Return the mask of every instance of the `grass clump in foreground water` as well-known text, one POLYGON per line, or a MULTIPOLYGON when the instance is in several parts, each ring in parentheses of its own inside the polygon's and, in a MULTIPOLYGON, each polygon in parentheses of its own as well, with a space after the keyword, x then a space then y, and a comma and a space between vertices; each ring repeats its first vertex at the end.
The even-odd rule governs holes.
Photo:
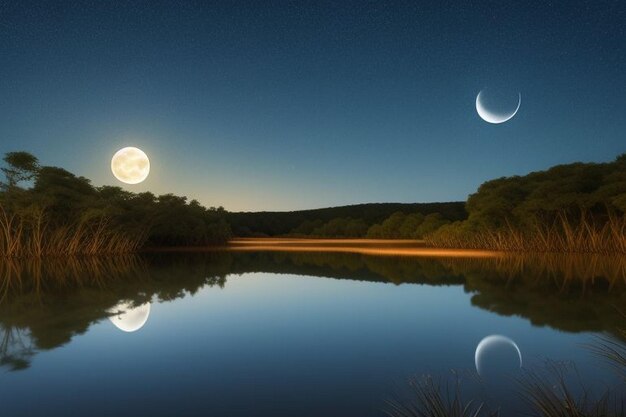
MULTIPOLYGON (((626 417, 626 406, 624 400, 616 393, 607 389, 599 396, 594 396, 590 389, 581 381, 574 368, 561 363, 549 362, 543 371, 528 371, 519 380, 519 394, 529 407, 527 415, 538 417, 626 417), (567 376, 572 372, 576 376, 574 384, 567 376)), ((452 387, 435 382, 432 377, 423 377, 419 379, 412 379, 409 383, 412 397, 408 400, 393 400, 387 402, 388 408, 384 413, 390 417, 498 417, 502 414, 498 411, 490 411, 485 403, 472 400, 463 400, 461 393, 459 380, 452 387)))
POLYGON ((593 395, 588 384, 583 383, 575 368, 561 363, 549 362, 543 372, 529 371, 520 380, 521 394, 523 398, 533 411, 531 415, 539 417, 626 417, 626 410, 624 400, 616 393, 608 389, 598 396, 593 395), (575 377, 572 381, 569 375, 573 373, 575 377))
MULTIPOLYGON (((626 384, 626 344, 622 341, 626 340, 626 330, 618 330, 618 337, 604 336, 598 337, 596 341, 588 347, 592 353, 606 361, 618 374, 624 381, 626 384)), ((617 310, 623 317, 626 322, 626 314, 618 309, 617 310)))
MULTIPOLYGON (((626 417, 626 392, 612 389, 593 385, 584 381, 572 364, 550 361, 546 361, 544 368, 527 370, 518 380, 519 396, 528 406, 528 415, 536 417, 626 417), (594 393, 591 388, 600 389, 599 393, 594 393)), ((461 393, 460 379, 456 379, 454 384, 442 384, 434 381, 431 376, 420 377, 409 380, 410 398, 404 401, 396 400, 386 402, 389 408, 385 413, 391 417, 465 417, 500 416, 499 411, 488 411, 487 406, 474 400, 463 400, 461 393)), ((594 353, 607 360, 626 383, 626 344, 619 339, 600 337, 598 341, 588 347, 594 353)), ((620 331, 626 339, 626 330, 620 331)))
POLYGON ((484 403, 480 403, 473 400, 465 401, 462 396, 460 379, 456 378, 453 382, 448 381, 444 384, 435 380, 430 376, 424 376, 420 378, 413 378, 409 380, 410 398, 405 400, 387 400, 388 409, 384 412, 391 417, 497 417, 500 413, 487 411, 484 403))

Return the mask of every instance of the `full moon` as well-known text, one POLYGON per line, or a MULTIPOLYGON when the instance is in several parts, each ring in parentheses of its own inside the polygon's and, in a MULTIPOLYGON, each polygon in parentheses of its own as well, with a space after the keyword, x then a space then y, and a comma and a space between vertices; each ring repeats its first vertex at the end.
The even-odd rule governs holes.
POLYGON ((125 332, 135 332, 145 325, 148 319, 150 312, 150 302, 145 303, 135 307, 129 302, 121 302, 109 310, 109 312, 115 314, 108 319, 119 329, 125 332))
POLYGON ((504 96, 485 90, 481 90, 477 95, 475 104, 478 115, 486 122, 494 124, 500 124, 509 120, 515 116, 521 105, 521 93, 519 93, 515 96, 504 96))
POLYGON ((140 149, 133 147, 125 147, 115 153, 111 161, 111 171, 118 180, 127 184, 137 184, 142 182, 148 177, 150 169, 150 163, 146 154, 140 149))

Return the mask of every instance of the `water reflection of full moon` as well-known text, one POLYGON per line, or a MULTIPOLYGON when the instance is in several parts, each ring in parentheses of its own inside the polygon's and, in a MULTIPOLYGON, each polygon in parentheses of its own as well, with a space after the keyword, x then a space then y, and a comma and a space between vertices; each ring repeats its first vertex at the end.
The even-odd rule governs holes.
POLYGON ((151 304, 148 302, 135 307, 131 302, 121 302, 109 310, 109 312, 115 314, 115 315, 109 317, 110 321, 119 329, 126 332, 135 332, 145 325, 149 317, 151 304))
POLYGON ((490 335, 481 340, 476 349, 475 354, 475 363, 477 371, 482 377, 489 378, 500 375, 512 375, 522 367, 522 357, 520 349, 514 341, 507 337, 500 335, 490 335))

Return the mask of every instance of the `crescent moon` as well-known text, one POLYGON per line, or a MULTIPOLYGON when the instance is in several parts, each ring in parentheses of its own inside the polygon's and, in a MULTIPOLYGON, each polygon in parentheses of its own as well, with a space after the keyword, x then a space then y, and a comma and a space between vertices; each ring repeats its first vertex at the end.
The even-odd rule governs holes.
POLYGON ((481 354, 483 349, 487 347, 493 343, 500 342, 507 344, 513 347, 516 351, 518 355, 520 369, 522 366, 522 355, 520 350, 517 344, 511 339, 507 337, 500 335, 491 335, 482 339, 477 346, 475 353, 475 364, 477 372, 480 374, 480 364, 481 354))
POLYGON ((481 97, 483 91, 481 90, 478 94, 476 98, 476 110, 480 117, 485 121, 489 123, 496 124, 500 124, 505 122, 509 120, 515 116, 519 109, 521 105, 521 93, 518 93, 518 102, 517 106, 513 112, 509 113, 496 113, 487 109, 482 102, 481 97))

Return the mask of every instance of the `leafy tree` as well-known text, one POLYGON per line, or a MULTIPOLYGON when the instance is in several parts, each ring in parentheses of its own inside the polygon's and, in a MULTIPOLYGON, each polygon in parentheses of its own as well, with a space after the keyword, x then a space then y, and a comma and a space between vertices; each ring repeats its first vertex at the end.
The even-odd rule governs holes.
POLYGON ((450 222, 446 220, 438 213, 433 213, 426 216, 418 227, 414 231, 413 237, 421 239, 429 234, 434 232, 443 226, 450 223, 450 222))
POLYGON ((23 152, 12 152, 5 154, 3 160, 7 166, 1 168, 6 178, 6 183, 1 183, 3 188, 10 189, 18 186, 20 182, 33 180, 32 179, 36 176, 39 169, 39 163, 37 158, 30 153, 21 151, 23 152))
POLYGON ((364 220, 360 219, 350 219, 345 227, 344 236, 345 237, 357 238, 365 236, 368 230, 368 225, 364 220))
POLYGON ((398 233, 398 237, 407 239, 416 237, 416 231, 423 222, 425 218, 421 213, 415 213, 406 216, 403 222, 399 227, 398 233))
POLYGON ((313 234, 313 231, 323 226, 324 222, 320 218, 315 220, 307 220, 291 231, 291 234, 298 235, 303 235, 305 236, 313 234))
POLYGON ((335 218, 326 223, 313 231, 313 236, 328 237, 344 237, 345 235, 346 228, 350 220, 351 219, 345 218, 335 218))
POLYGON ((450 222, 438 213, 432 213, 426 216, 420 213, 415 213, 407 215, 401 212, 396 212, 380 224, 377 224, 370 227, 367 233, 368 238, 405 239, 421 239, 427 234, 450 222))
POLYGON ((550 224, 562 217, 566 217, 572 223, 579 221, 586 215, 592 216, 596 222, 602 222, 609 215, 623 215, 626 211, 626 154, 618 157, 613 163, 576 163, 556 166, 544 171, 533 172, 525 176, 517 176, 492 180, 481 185, 475 194, 470 195, 466 207, 469 214, 469 222, 474 228, 496 230, 510 227, 522 228, 539 224, 550 224))
POLYGON ((447 202, 445 203, 371 203, 318 209, 282 212, 232 212, 226 213, 226 219, 232 226, 234 234, 238 236, 271 236, 292 234, 303 235, 310 235, 312 230, 336 218, 362 219, 369 227, 381 223, 395 212, 414 213, 418 212, 425 216, 432 213, 440 213, 445 219, 453 221, 466 219, 465 202, 447 202), (306 230, 299 228, 308 221, 306 230), (311 222, 315 222, 315 226, 311 228, 311 222))
POLYGON ((224 244, 231 236, 230 227, 225 219, 226 214, 223 208, 204 208, 196 199, 188 203, 186 198, 167 194, 158 197, 151 193, 132 193, 113 186, 93 187, 89 180, 57 167, 40 166, 35 156, 22 152, 15 152, 6 155, 4 159, 8 166, 1 171, 5 174, 6 182, 0 193, 0 255, 18 256, 22 254, 40 255, 45 252, 59 254, 84 253, 96 254, 105 251, 127 251, 136 249, 139 244, 166 246, 224 244), (32 188, 21 188, 20 183, 27 180, 32 182, 32 188))
POLYGON ((383 234, 383 230, 382 225, 378 224, 374 224, 369 228, 367 232, 366 237, 372 239, 380 239, 384 237, 383 234))

